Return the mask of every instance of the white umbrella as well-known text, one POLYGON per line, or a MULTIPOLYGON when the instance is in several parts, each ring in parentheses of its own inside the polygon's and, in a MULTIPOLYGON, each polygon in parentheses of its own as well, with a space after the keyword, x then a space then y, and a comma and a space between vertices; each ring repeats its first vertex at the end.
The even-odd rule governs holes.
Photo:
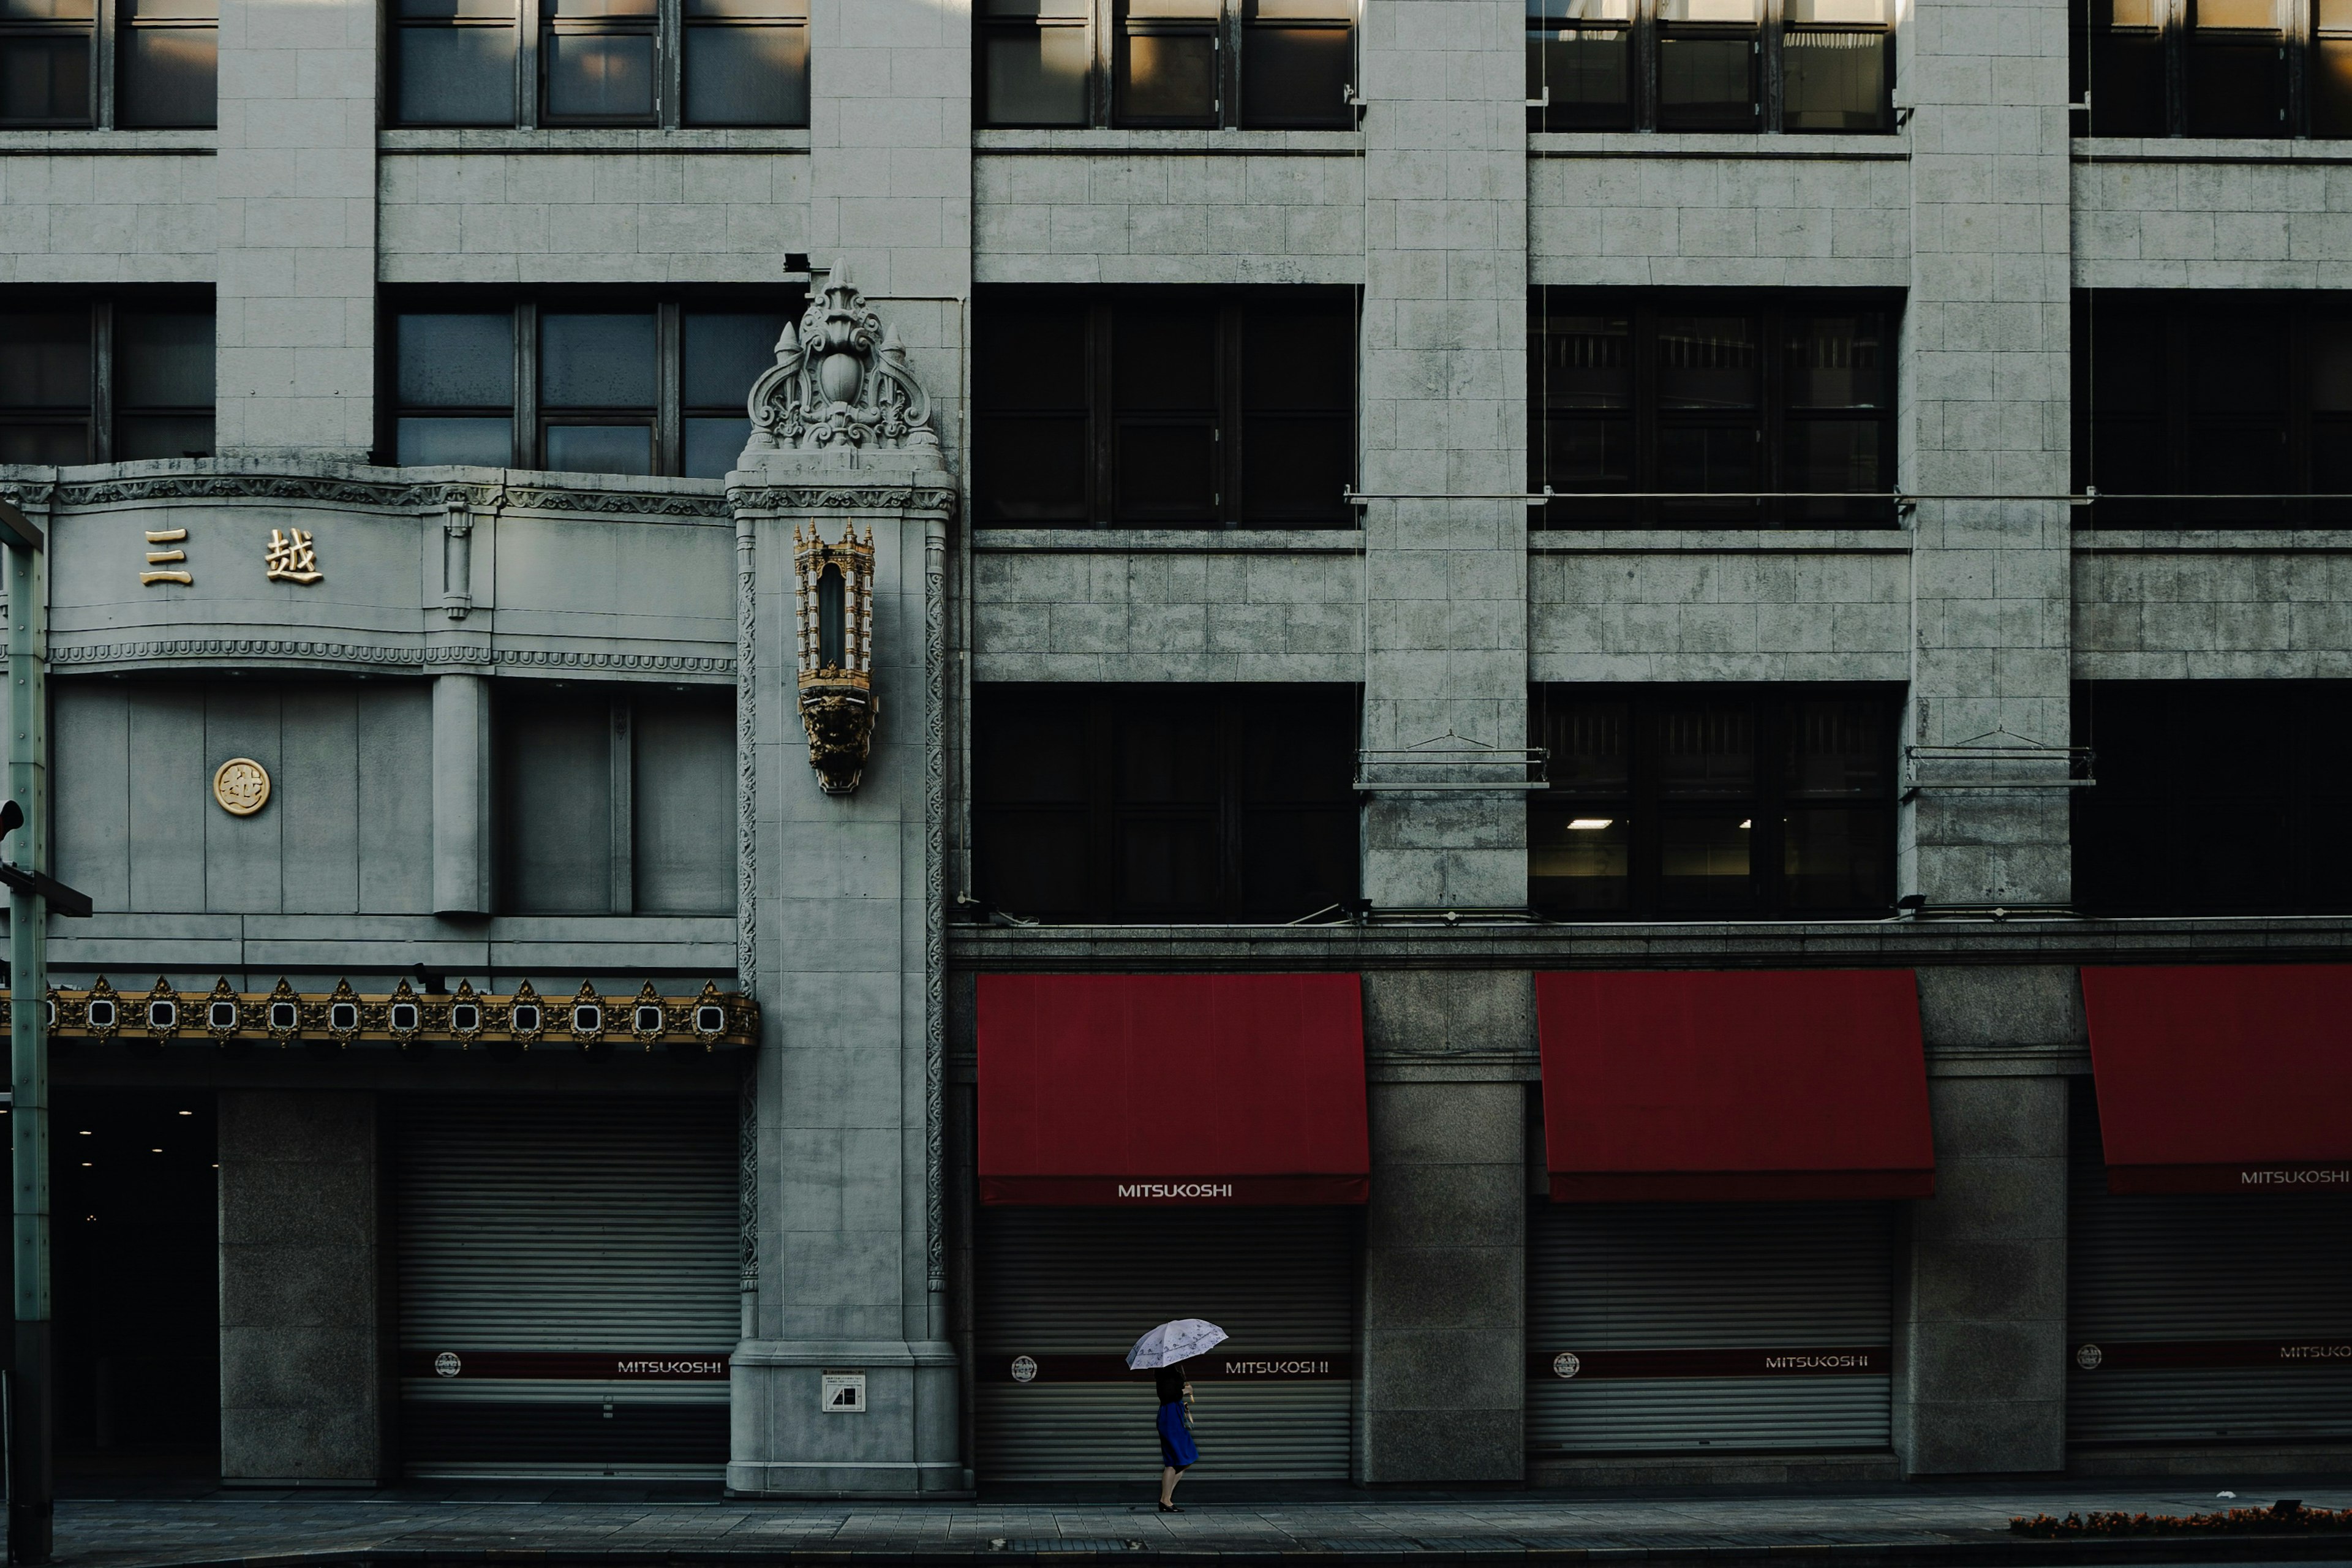
POLYGON ((1208 1351, 1230 1337, 1220 1327, 1201 1319, 1181 1319, 1163 1323, 1143 1333, 1128 1353, 1127 1363, 1131 1370, 1154 1369, 1171 1365, 1208 1351))

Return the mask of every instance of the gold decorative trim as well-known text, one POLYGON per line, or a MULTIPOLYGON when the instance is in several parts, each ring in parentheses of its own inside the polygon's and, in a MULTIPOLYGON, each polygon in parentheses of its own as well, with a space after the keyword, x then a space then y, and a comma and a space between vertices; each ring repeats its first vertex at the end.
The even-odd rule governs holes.
POLYGON ((248 816, 259 812, 269 799, 273 786, 267 768, 251 758, 238 757, 225 761, 215 772, 212 783, 212 793, 218 805, 233 816, 248 816))
MULTIPOLYGON (((602 997, 585 982, 569 1000, 542 997, 526 982, 508 995, 476 993, 466 981, 448 995, 418 995, 405 980, 391 994, 360 994, 342 980, 329 993, 298 993, 283 978, 268 993, 237 993, 222 978, 208 991, 175 992, 163 976, 144 994, 120 993, 101 974, 88 990, 50 989, 48 1033, 59 1041, 125 1039, 152 1045, 288 1047, 298 1044, 340 1049, 383 1043, 411 1050, 438 1046, 590 1050, 632 1042, 645 1051, 706 1052, 747 1047, 756 1043, 760 1011, 751 997, 708 984, 693 995, 661 995, 648 981, 626 1001, 602 997)), ((0 989, 0 1028, 8 1024, 12 998, 0 989)))

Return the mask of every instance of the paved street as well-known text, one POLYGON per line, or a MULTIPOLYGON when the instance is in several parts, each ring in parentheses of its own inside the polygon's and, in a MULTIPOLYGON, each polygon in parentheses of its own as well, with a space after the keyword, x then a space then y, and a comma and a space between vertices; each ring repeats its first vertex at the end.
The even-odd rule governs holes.
MULTIPOLYGON (((2073 1554, 2046 1547, 2009 1554, 2011 1515, 2096 1510, 2188 1513, 2231 1506, 2207 1486, 2037 1482, 2029 1484, 1895 1487, 1859 1492, 1612 1496, 1510 1491, 1478 1495, 1339 1493, 1309 1502, 1220 1500, 1205 1487, 1182 1515, 1160 1516, 1139 1488, 1135 1503, 981 1502, 919 1506, 748 1505, 718 1499, 523 1485, 344 1495, 278 1491, 223 1492, 193 1499, 69 1500, 58 1505, 58 1563, 76 1568, 144 1568, 370 1553, 408 1563, 528 1552, 549 1560, 808 1559, 1097 1554, 1386 1560, 1570 1556, 1610 1558, 1815 1554, 1925 1561, 2047 1561, 2073 1554)), ((2352 1547, 2273 1539, 2275 1545, 2202 1541, 2185 1546, 2200 1556, 2352 1557, 2352 1547)), ((2184 1550, 2180 1542, 2089 1542, 2099 1562, 2155 1561, 2184 1550)), ((2308 1507, 2352 1507, 2352 1482, 2292 1488, 2308 1507)), ((2241 1493, 2240 1504, 2268 1504, 2276 1488, 2263 1484, 2241 1493)))

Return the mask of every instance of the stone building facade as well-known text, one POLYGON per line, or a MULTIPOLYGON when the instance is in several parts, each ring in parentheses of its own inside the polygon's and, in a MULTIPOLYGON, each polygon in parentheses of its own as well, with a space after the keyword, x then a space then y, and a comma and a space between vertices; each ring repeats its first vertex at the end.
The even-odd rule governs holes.
POLYGON ((1660 5, 1380 0, 1348 6, 650 5, 640 15, 231 0, 216 15, 217 109, 144 115, 138 8, 98 17, 37 105, 0 106, 0 364, 1 489, 46 530, 53 864, 98 912, 54 924, 62 1444, 69 1456, 152 1441, 242 1484, 499 1475, 716 1476, 744 1496, 961 1494, 998 1482, 1150 1476, 1149 1408, 1100 1364, 1148 1315, 1235 1314, 1234 1370, 1203 1373, 1202 1447, 1236 1476, 1577 1485, 2343 1467, 2347 1208, 2341 1116, 2263 1143, 2259 1114, 2348 1070, 2323 1027, 2352 916, 2329 822, 2352 491, 2352 200, 2329 5, 2278 12, 2278 121, 2210 133, 2202 34, 2028 0, 1660 5), (1343 975, 1361 1062, 1329 1090, 1362 1150, 1313 1204, 1218 1205, 1303 1132, 1238 1112, 1298 1001, 1139 985, 1343 975), (1829 1143, 1883 1116, 1916 1136, 1897 1182, 1823 1147, 1810 1184, 1724 1153, 1780 1109, 1700 1091, 1763 1063, 1829 1143), (1706 1180, 1580 1204, 1579 1104, 1696 1139, 1706 1180), (1170 1078, 1123 1100, 1048 1050, 1078 993, 1013 1005, 1034 978, 1097 983, 1170 1078), (1832 124, 1806 123, 1803 53, 1832 21, 1885 73, 1832 124), (1200 1202, 999 1200, 992 1182, 1034 1175, 1201 1179, 1200 1202), (2146 124, 2084 110, 2145 45, 2190 55, 2146 124), (2280 1169, 2282 1190, 2130 1197, 2125 1166, 2280 1169), (1127 1120, 1166 1169, 1049 1171, 1084 1123, 1127 1120), (845 765, 819 770, 811 693, 859 659, 845 765), (2205 1033, 2179 1042, 2083 976, 2137 969, 2205 1033), (1296 45, 1321 97, 1286 124, 1248 73, 1296 45), (1212 62, 1206 109, 1135 107, 1182 47, 1212 62), (2209 1113, 2249 1134, 2126 1161, 2121 1142, 2209 1113), (1832 987, 1690 1001, 1633 983, 1728 976, 1832 987), (1585 1049, 1677 1064, 1647 1086, 1562 1078, 1585 1049), (695 108, 761 69, 800 74, 777 108, 695 108), (1843 1066, 1893 1053, 1901 1101, 1839 1099, 1843 1066), (135 1283, 175 1325, 147 1346, 107 1302, 135 1283), (752 23, 769 29, 731 78, 695 52, 752 23), (519 82, 494 124, 431 94, 519 82), (1891 1023, 1835 987, 1912 976, 1891 1023), (1604 1008, 1553 984, 1583 973, 1627 984, 1604 1008), (241 759, 270 780, 257 808, 223 782, 241 759), (1708 125, 1688 87, 1730 69, 1708 125))

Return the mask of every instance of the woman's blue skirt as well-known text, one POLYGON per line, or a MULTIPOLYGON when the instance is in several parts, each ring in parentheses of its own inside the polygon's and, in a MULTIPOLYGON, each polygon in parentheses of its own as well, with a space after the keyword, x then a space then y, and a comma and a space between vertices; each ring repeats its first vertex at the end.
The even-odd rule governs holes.
POLYGON ((1188 1468, 1199 1460, 1199 1452, 1185 1420, 1185 1405, 1180 1401, 1172 1401, 1160 1405, 1156 1421, 1165 1466, 1180 1469, 1188 1468))

